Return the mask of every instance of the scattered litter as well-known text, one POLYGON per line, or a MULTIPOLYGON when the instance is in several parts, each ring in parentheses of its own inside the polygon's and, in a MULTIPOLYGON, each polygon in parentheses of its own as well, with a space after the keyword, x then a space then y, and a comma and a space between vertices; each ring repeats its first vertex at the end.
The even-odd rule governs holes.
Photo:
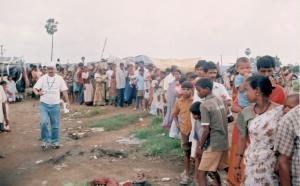
POLYGON ((142 140, 137 138, 133 136, 131 136, 127 138, 121 138, 115 141, 120 144, 131 145, 139 145, 141 144, 146 140, 142 140))
POLYGON ((96 132, 103 132, 104 130, 104 128, 102 127, 98 128, 92 128, 91 131, 96 132))
POLYGON ((128 157, 128 153, 114 150, 106 149, 99 148, 95 148, 91 150, 91 154, 92 153, 98 158, 110 157, 117 158, 126 158, 128 157))
POLYGON ((171 181, 171 178, 165 177, 166 178, 162 178, 161 181, 163 182, 167 182, 171 181))
POLYGON ((151 186, 151 184, 146 181, 134 181, 126 180, 128 181, 120 182, 119 185, 122 186, 151 186))
POLYGON ((56 165, 54 167, 57 171, 61 171, 61 170, 66 167, 68 166, 64 163, 56 165))
POLYGON ((143 118, 139 118, 139 121, 142 122, 145 120, 143 118))
POLYGON ((82 124, 84 122, 80 121, 77 121, 78 124, 82 124))
POLYGON ((115 180, 107 178, 102 178, 98 179, 94 179, 91 183, 92 186, 98 186, 102 185, 109 186, 119 186, 118 182, 115 181, 115 180))
POLYGON ((93 156, 93 157, 96 161, 98 159, 96 155, 93 156))
POLYGON ((42 183, 42 185, 47 185, 48 183, 47 179, 46 181, 45 179, 42 183))
POLYGON ((82 129, 82 127, 78 127, 78 129, 71 129, 67 131, 69 131, 68 133, 68 137, 70 137, 72 139, 76 140, 86 137, 88 137, 93 130, 91 129, 82 129))
POLYGON ((38 160, 34 163, 36 164, 40 164, 44 162, 43 160, 38 160))
POLYGON ((50 163, 51 163, 55 165, 59 165, 63 163, 66 157, 70 156, 72 155, 70 151, 68 151, 62 155, 59 156, 55 158, 51 158, 45 162, 50 163))

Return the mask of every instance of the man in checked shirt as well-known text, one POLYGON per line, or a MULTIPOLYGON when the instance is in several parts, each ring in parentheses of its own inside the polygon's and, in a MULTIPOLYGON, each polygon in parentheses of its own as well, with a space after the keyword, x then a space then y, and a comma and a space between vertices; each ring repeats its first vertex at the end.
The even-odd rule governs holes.
MULTIPOLYGON (((292 109, 282 118, 277 132, 276 143, 276 147, 279 154, 279 169, 280 181, 281 185, 287 186, 291 185, 296 186, 300 186, 300 138, 299 140, 300 134, 300 123, 299 119, 300 111, 300 107, 299 105, 292 109)), ((298 99, 298 104, 299 102, 299 97, 298 99)))

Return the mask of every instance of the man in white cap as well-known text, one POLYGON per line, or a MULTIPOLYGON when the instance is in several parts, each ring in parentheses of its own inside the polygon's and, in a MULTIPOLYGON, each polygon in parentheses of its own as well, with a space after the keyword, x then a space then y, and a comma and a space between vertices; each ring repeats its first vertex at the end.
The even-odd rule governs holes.
POLYGON ((60 93, 62 92, 66 102, 69 106, 69 100, 67 91, 68 89, 66 84, 62 77, 56 74, 55 71, 56 70, 55 63, 47 63, 47 74, 41 77, 33 87, 33 91, 36 95, 40 96, 40 122, 41 134, 42 144, 41 146, 43 150, 46 150, 50 141, 52 148, 57 149, 59 148, 59 139, 60 117, 60 93), (50 121, 51 131, 51 136, 49 136, 48 127, 48 121, 50 121))

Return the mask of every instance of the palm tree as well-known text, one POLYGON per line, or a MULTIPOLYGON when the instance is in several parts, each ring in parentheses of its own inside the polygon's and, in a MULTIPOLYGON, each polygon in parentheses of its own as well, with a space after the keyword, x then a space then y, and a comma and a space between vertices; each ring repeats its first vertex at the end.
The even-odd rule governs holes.
POLYGON ((56 19, 50 18, 47 20, 47 24, 45 26, 46 30, 49 35, 51 35, 52 42, 51 47, 51 61, 52 63, 53 55, 53 37, 54 33, 58 31, 57 27, 58 23, 57 21, 54 20, 56 19))

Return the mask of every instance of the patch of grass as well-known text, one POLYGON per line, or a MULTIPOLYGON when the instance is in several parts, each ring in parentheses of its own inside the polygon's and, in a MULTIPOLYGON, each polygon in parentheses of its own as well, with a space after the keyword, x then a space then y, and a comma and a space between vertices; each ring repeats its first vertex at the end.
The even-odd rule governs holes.
POLYGON ((91 128, 95 128, 102 127, 107 131, 115 130, 126 127, 127 126, 134 123, 138 122, 140 117, 144 117, 148 116, 144 114, 142 115, 138 114, 128 115, 123 114, 119 114, 110 118, 104 119, 99 120, 88 126, 91 128))
POLYGON ((153 156, 165 157, 168 156, 178 156, 183 159, 183 154, 180 145, 180 140, 171 138, 169 136, 169 132, 165 129, 161 127, 162 119, 163 118, 155 117, 152 120, 151 124, 145 128, 140 130, 133 133, 135 137, 146 140, 142 145, 141 149, 146 155, 153 156))

